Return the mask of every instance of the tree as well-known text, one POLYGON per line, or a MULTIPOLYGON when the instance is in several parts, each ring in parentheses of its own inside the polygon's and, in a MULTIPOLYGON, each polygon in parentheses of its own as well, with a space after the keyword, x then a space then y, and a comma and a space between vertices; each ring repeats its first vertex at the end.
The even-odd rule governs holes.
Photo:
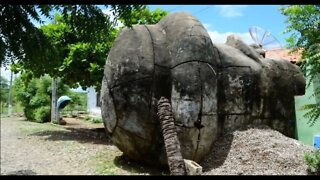
MULTIPOLYGON (((44 22, 40 15, 50 19, 54 18, 49 14, 53 11, 61 12, 68 22, 72 27, 71 31, 74 35, 77 31, 86 34, 90 37, 95 33, 97 29, 104 29, 112 25, 109 16, 105 15, 99 7, 95 5, 14 5, 0 4, 0 65, 7 65, 13 63, 8 56, 13 56, 17 57, 19 61, 25 61, 24 63, 30 65, 53 62, 57 53, 51 43, 44 35, 31 21, 31 19, 38 23, 42 23, 44 22)), ((130 16, 133 10, 145 9, 145 5, 110 5, 112 13, 117 17, 125 19, 124 23, 128 26, 132 25, 130 16)), ((105 7, 110 8, 106 4, 105 7)))
POLYGON ((26 71, 30 71, 31 77, 38 77, 44 74, 48 74, 53 77, 58 77, 72 87, 77 87, 79 82, 79 84, 84 87, 91 86, 99 86, 99 80, 102 80, 103 73, 103 69, 107 55, 116 36, 117 30, 111 26, 106 29, 97 29, 94 34, 89 35, 77 30, 72 30, 72 26, 61 14, 56 14, 53 22, 47 25, 41 26, 40 29, 48 40, 49 39, 53 45, 57 53, 53 61, 39 63, 37 66, 32 65, 25 61, 21 61, 15 64, 13 69, 26 71))
MULTIPOLYGON (((119 31, 115 26, 106 26, 105 28, 95 29, 95 33, 90 34, 84 33, 82 30, 74 29, 72 23, 70 23, 71 16, 65 17, 61 14, 55 14, 54 22, 40 27, 40 31, 42 31, 46 38, 50 40, 57 52, 53 61, 37 64, 37 66, 32 65, 26 61, 21 61, 15 64, 13 69, 26 71, 30 71, 33 77, 37 77, 47 73, 48 74, 53 77, 59 77, 71 87, 78 87, 79 83, 83 87, 94 86, 98 89, 100 89, 106 59, 112 45, 119 31)), ((156 23, 168 13, 159 9, 152 11, 148 9, 142 10, 133 10, 131 14, 132 14, 130 21, 133 24, 139 23, 140 24, 151 24, 156 23)), ((121 22, 125 23, 127 19, 121 18, 121 22)))
MULTIPOLYGON (((25 74, 22 74, 21 76, 15 79, 13 87, 15 101, 16 100, 20 102, 24 109, 24 113, 27 119, 31 121, 46 122, 50 121, 50 109, 51 93, 52 89, 51 84, 52 78, 47 75, 43 76, 40 78, 35 78, 28 82, 29 83, 24 83, 24 78, 26 78, 25 74)), ((58 81, 58 94, 61 95, 65 94, 69 89, 62 81, 58 81)))
MULTIPOLYGON (((151 11, 147 8, 140 10, 133 10, 131 14, 131 23, 134 24, 155 24, 157 23, 164 17, 168 14, 168 12, 160 9, 158 8, 153 11, 151 11)), ((125 23, 125 19, 121 18, 120 17, 120 21, 123 23, 125 23)))
MULTIPOLYGON (((301 68, 309 79, 308 86, 316 78, 320 78, 320 14, 320 5, 292 5, 288 6, 285 6, 280 9, 281 13, 287 17, 286 23, 288 24, 285 33, 292 33, 290 37, 287 40, 289 47, 296 51, 298 50, 302 50, 302 58, 303 60, 301 68)), ((304 115, 309 118, 309 122, 312 126, 320 117, 320 102, 314 104, 307 104, 303 108, 309 111, 304 115)), ((314 95, 316 96, 320 96, 320 87, 316 87, 314 95)))

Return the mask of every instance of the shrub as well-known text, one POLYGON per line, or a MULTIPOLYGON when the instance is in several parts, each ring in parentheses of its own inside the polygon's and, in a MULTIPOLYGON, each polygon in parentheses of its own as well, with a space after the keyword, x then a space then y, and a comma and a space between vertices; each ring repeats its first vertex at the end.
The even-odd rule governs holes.
POLYGON ((43 106, 41 107, 36 109, 35 112, 35 121, 38 122, 42 123, 45 122, 50 122, 50 117, 51 113, 50 110, 50 106, 43 106))
POLYGON ((31 107, 33 106, 27 106, 29 105, 25 106, 23 110, 24 114, 27 119, 27 120, 32 121, 34 121, 35 120, 34 115, 34 108, 31 107))
POLYGON ((93 123, 102 123, 102 121, 103 123, 102 118, 92 118, 91 121, 93 123))
POLYGON ((308 165, 308 173, 311 174, 316 175, 320 175, 320 149, 319 149, 315 151, 310 153, 305 153, 304 157, 308 165))
MULTIPOLYGON (((51 100, 51 78, 46 75, 39 78, 35 78, 29 81, 25 82, 23 81, 24 75, 23 73, 20 77, 15 79, 13 87, 14 93, 14 99, 20 102, 24 109, 24 113, 27 119, 27 120, 39 122, 46 122, 50 121, 51 111, 50 112, 51 100)), ((58 86, 58 95, 65 94, 69 90, 67 86, 63 85, 61 81, 59 81, 58 86)))
POLYGON ((102 118, 96 117, 94 117, 86 116, 85 119, 87 121, 94 124, 99 123, 103 123, 102 118))

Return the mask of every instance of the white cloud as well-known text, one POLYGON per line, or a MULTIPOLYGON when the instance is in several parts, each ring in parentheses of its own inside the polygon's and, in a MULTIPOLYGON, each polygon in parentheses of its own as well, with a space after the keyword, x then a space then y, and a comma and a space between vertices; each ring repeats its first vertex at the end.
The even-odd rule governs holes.
POLYGON ((236 17, 243 16, 243 10, 248 6, 246 5, 218 5, 215 7, 219 8, 219 12, 221 16, 226 17, 236 17))
MULTIPOLYGON (((102 12, 110 17, 110 20, 113 21, 115 19, 115 15, 114 17, 112 10, 111 12, 111 8, 106 8, 108 9, 103 9, 102 12)), ((117 23, 116 27, 120 27, 124 26, 124 24, 117 20, 116 23, 117 23)))
POLYGON ((250 44, 254 43, 254 42, 251 37, 249 33, 248 32, 244 33, 230 32, 221 33, 217 31, 208 31, 209 36, 210 36, 213 43, 225 43, 228 36, 232 34, 235 34, 241 38, 246 44, 250 44))

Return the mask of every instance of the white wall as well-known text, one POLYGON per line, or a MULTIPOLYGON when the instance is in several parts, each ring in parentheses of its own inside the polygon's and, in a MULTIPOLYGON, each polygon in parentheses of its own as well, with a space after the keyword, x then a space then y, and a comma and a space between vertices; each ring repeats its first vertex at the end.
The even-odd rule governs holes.
POLYGON ((97 95, 96 90, 92 87, 88 88, 87 89, 87 112, 88 110, 89 114, 96 115, 101 115, 101 108, 96 106, 97 102, 95 101, 97 100, 96 95, 97 95))

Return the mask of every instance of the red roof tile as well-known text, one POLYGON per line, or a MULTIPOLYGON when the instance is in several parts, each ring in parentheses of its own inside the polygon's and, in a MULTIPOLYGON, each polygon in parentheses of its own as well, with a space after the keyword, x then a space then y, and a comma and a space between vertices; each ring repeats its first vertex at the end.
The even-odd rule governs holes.
POLYGON ((299 50, 298 52, 294 52, 292 53, 290 49, 275 49, 277 50, 272 50, 266 51, 266 58, 277 59, 285 59, 291 62, 300 62, 301 60, 301 52, 303 51, 299 50))

